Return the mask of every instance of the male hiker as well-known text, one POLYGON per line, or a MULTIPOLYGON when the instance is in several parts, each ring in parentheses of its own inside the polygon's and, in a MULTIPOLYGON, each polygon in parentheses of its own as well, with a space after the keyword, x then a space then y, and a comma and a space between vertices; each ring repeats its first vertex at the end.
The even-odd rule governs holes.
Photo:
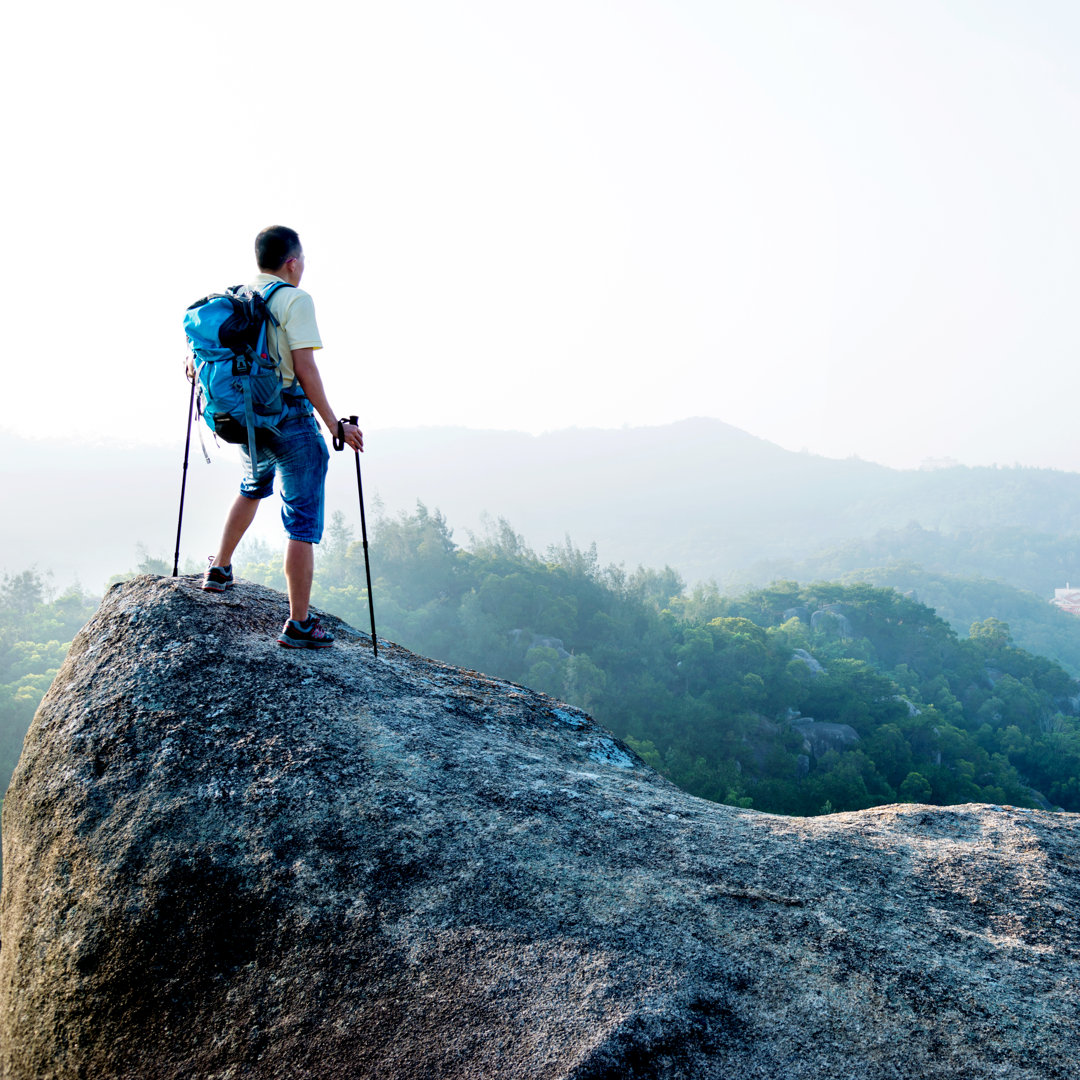
POLYGON ((277 638, 280 645, 295 648, 321 648, 331 646, 334 640, 308 612, 314 565, 313 545, 322 540, 325 479, 329 454, 313 413, 317 412, 331 432, 340 431, 348 447, 360 452, 363 448, 362 433, 354 424, 339 422, 330 406, 313 353, 322 346, 310 295, 298 288, 306 266, 298 233, 284 226, 270 226, 259 233, 254 244, 259 273, 250 285, 262 291, 279 281, 293 287, 277 287, 267 303, 279 326, 267 321, 267 348, 278 360, 289 409, 287 417, 278 425, 279 434, 269 434, 260 439, 254 476, 248 446, 240 445, 246 473, 226 520, 219 546, 204 577, 203 589, 221 592, 233 584, 231 565, 233 553, 256 514, 260 500, 272 494, 275 472, 279 479, 283 504, 282 519, 288 539, 284 567, 291 615, 277 638))

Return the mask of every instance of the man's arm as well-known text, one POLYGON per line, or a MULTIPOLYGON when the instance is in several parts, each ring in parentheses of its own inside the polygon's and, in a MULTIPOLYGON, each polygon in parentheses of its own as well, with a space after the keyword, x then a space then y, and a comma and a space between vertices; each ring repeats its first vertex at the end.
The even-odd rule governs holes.
MULTIPOLYGON (((318 368, 314 358, 314 349, 309 347, 291 350, 294 372, 297 380, 330 432, 336 435, 338 418, 330 407, 318 368)), ((346 422, 343 426, 345 442, 353 449, 359 451, 363 450, 362 434, 359 428, 346 422)))

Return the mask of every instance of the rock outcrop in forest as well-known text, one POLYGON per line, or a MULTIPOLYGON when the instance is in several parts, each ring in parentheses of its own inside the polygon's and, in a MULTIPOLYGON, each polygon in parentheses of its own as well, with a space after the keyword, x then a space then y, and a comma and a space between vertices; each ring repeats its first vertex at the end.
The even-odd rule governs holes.
POLYGON ((435 663, 383 642, 376 660, 366 636, 327 618, 339 642, 319 654, 281 650, 273 641, 286 609, 279 593, 243 583, 220 597, 200 592, 197 579, 141 578, 113 589, 75 643, 35 719, 3 808, 4 881, 0 909, 0 1059, 6 1080, 229 1078, 569 1080, 668 1078, 1063 1080, 1080 1076, 1080 846, 1076 817, 987 806, 896 806, 814 819, 782 818, 705 802, 676 790, 582 713, 525 688, 435 663))

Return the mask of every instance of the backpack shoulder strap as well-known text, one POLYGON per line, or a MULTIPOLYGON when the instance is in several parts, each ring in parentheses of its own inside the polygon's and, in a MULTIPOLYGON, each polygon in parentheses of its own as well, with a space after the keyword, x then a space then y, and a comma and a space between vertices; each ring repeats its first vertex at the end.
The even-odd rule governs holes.
POLYGON ((288 282, 278 279, 268 285, 262 293, 264 299, 269 299, 270 296, 281 287, 294 288, 295 286, 288 282))
MULTIPOLYGON (((280 329, 281 323, 271 310, 270 301, 273 295, 282 287, 295 288, 291 283, 279 280, 275 280, 256 293, 260 298, 265 317, 259 338, 259 352, 273 353, 269 345, 269 328, 272 324, 276 331, 280 329)), ((279 367, 281 362, 280 353, 273 357, 275 369, 279 367)))
POLYGON ((267 286, 260 293, 266 305, 267 316, 273 323, 276 328, 280 325, 279 320, 275 317, 270 309, 269 302, 272 296, 282 287, 291 288, 296 288, 290 283, 278 280, 271 283, 267 286))

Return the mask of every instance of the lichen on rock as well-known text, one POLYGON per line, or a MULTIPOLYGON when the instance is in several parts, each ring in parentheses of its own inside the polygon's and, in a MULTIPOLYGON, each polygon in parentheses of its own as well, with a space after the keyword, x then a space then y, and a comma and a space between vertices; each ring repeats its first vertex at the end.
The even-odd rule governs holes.
POLYGON ((196 579, 141 578, 113 589, 75 643, 33 723, 3 808, 4 881, 0 907, 0 1063, 6 1080, 178 1080, 182 1078, 329 1080, 711 1078, 938 1078, 1042 1080, 1080 1076, 1080 851, 1076 817, 987 807, 892 807, 815 819, 788 819, 708 803, 679 792, 582 712, 523 687, 432 662, 384 641, 374 659, 367 636, 324 616, 339 641, 318 654, 279 649, 273 638, 286 613, 282 595, 244 582, 221 596, 202 593, 196 579))

